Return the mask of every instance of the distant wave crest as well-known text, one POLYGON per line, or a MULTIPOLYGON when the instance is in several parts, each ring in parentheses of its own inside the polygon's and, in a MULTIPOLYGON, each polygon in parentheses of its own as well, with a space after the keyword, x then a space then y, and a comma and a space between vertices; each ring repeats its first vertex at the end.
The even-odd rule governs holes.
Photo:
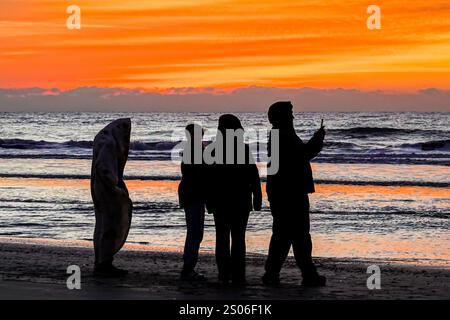
POLYGON ((408 148, 419 149, 423 151, 445 151, 450 152, 450 140, 436 140, 434 141, 430 141, 421 143, 409 144, 402 144, 401 146, 405 148, 408 148))
MULTIPOLYGON (((329 163, 375 163, 398 164, 421 164, 450 165, 450 140, 445 138, 441 131, 437 137, 430 136, 427 142, 427 135, 417 136, 408 143, 403 138, 399 139, 388 137, 383 138, 384 143, 380 145, 366 145, 362 139, 355 138, 336 137, 336 131, 351 133, 356 132, 360 133, 375 132, 398 132, 404 129, 384 128, 360 127, 361 128, 340 129, 328 130, 335 133, 329 135, 325 141, 324 148, 318 157, 313 160, 314 162, 329 163)), ((24 139, 0 139, 0 159, 83 159, 90 160, 92 156, 93 141, 82 140, 78 141, 72 140, 61 142, 24 139)), ((142 141, 138 140, 130 142, 130 160, 162 161, 171 159, 173 149, 177 147, 180 141, 171 141, 162 139, 161 141, 142 141)), ((252 150, 260 161, 265 161, 267 153, 265 142, 260 142, 256 149, 256 142, 251 142, 252 150)))
MULTIPOLYGON (((69 149, 73 148, 88 149, 92 149, 93 145, 93 141, 76 141, 72 140, 64 142, 56 142, 40 140, 14 139, 0 139, 0 148, 7 149, 31 149, 69 149)), ((172 150, 181 141, 158 141, 154 142, 132 141, 130 144, 130 149, 137 151, 153 150, 166 151, 172 150)), ((450 140, 432 140, 427 142, 412 144, 403 144, 399 147, 412 148, 419 148, 426 151, 431 150, 442 149, 450 151, 450 140)), ((350 148, 360 147, 355 143, 339 141, 325 140, 325 147, 352 149, 350 148)), ((266 144, 260 143, 260 146, 266 144)), ((380 128, 371 128, 374 129, 382 129, 380 128)))
MULTIPOLYGON (((72 140, 64 142, 54 142, 41 140, 13 139, 0 139, 0 148, 7 149, 23 149, 21 150, 30 149, 67 149, 73 148, 88 149, 92 149, 93 145, 93 141, 76 141, 72 140)), ((147 150, 170 150, 180 142, 167 141, 149 142, 135 141, 130 142, 130 149, 138 151, 147 150)))
POLYGON ((442 134, 442 131, 433 130, 413 129, 407 129, 387 127, 351 127, 353 128, 337 129, 329 129, 328 131, 332 133, 346 135, 353 135, 357 136, 366 135, 384 135, 407 134, 442 134))

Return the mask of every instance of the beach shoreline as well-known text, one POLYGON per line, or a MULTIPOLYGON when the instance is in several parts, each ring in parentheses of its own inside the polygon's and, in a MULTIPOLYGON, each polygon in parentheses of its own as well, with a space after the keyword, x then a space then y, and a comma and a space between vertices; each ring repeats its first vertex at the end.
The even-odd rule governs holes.
POLYGON ((328 278, 328 286, 321 288, 305 288, 300 286, 301 276, 293 258, 289 257, 285 264, 281 274, 282 284, 274 289, 262 286, 261 280, 264 270, 265 255, 257 254, 247 254, 247 274, 248 286, 244 288, 220 287, 217 281, 217 271, 213 254, 203 252, 200 256, 198 269, 207 275, 208 282, 192 284, 180 281, 179 274, 182 264, 182 253, 140 245, 127 245, 116 257, 117 266, 128 269, 131 273, 123 279, 100 279, 92 277, 93 257, 93 249, 89 241, 68 241, 1 237, 0 242, 0 299, 134 299, 157 300, 223 300, 232 299, 257 300, 272 299, 276 300, 367 299, 450 299, 450 269, 443 267, 403 264, 398 261, 369 260, 326 258, 315 258, 318 270, 328 278), (367 289, 367 268, 373 264, 378 264, 381 270, 381 290, 371 290, 367 289), (66 268, 71 265, 78 265, 81 270, 81 290, 67 290, 66 282, 69 275, 66 268))

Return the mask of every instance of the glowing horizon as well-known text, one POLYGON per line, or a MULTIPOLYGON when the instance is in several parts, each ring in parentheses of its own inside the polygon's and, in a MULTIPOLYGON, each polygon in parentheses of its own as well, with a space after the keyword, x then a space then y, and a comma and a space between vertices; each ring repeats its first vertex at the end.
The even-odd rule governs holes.
POLYGON ((67 89, 85 86, 140 88, 158 91, 184 87, 227 89, 254 86, 280 87, 351 88, 362 90, 379 90, 412 91, 430 87, 450 90, 450 6, 447 1, 429 1, 419 0, 405 5, 405 1, 373 1, 382 9, 382 29, 370 31, 366 27, 368 1, 348 1, 344 3, 320 0, 306 1, 245 1, 179 0, 154 1, 132 0, 125 2, 117 0, 91 1, 33 0, 21 1, 3 0, 0 4, 0 38, 2 45, 0 52, 0 87, 7 88, 37 87, 67 89), (66 8, 71 4, 79 5, 82 11, 82 30, 68 30, 65 25, 67 17, 66 8))

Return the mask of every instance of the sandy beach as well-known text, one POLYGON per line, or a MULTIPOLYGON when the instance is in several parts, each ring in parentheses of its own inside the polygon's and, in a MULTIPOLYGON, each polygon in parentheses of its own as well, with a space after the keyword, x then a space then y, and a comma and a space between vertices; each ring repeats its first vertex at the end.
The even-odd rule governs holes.
MULTIPOLYGON (((140 317, 168 320, 170 315, 202 316, 186 305, 192 302, 202 311, 208 304, 273 305, 276 318, 289 319, 327 311, 337 318, 335 304, 343 308, 343 318, 391 315, 382 304, 403 304, 402 317, 421 308, 428 320, 437 309, 430 304, 449 304, 450 295, 450 0, 380 1, 269 0, 257 1, 117 0, 39 1, 0 0, 0 257, 0 304, 12 304, 11 313, 17 317, 23 309, 37 318, 35 304, 44 309, 45 320, 51 313, 61 318, 81 310, 79 318, 94 317, 89 309, 98 310, 100 319, 110 318, 104 310, 128 320, 137 309, 119 304, 144 304, 140 317), (62 300, 62 312, 56 312, 54 300, 62 300), (88 308, 74 306, 72 302, 95 305, 88 308), (360 313, 350 304, 364 305, 360 313), (310 313, 300 305, 311 305, 310 313), (278 271, 283 264, 278 285, 278 271)), ((217 312, 223 320, 234 314, 217 312)), ((244 310, 236 316, 255 315, 244 310)))
POLYGON ((13 238, 1 238, 0 243, 0 299, 129 299, 172 300, 273 299, 277 300, 330 299, 450 299, 450 269, 437 267, 406 265, 398 262, 319 258, 315 259, 319 269, 328 279, 328 286, 321 288, 305 288, 300 286, 301 274, 290 256, 282 272, 282 284, 274 289, 262 286, 260 279, 263 273, 264 255, 250 254, 247 259, 247 277, 249 284, 246 288, 220 287, 216 281, 217 273, 214 257, 211 253, 201 253, 198 270, 208 275, 208 282, 193 284, 179 281, 179 275, 182 259, 181 253, 154 249, 143 246, 128 246, 117 255, 116 264, 131 271, 129 275, 122 279, 100 279, 92 277, 93 250, 88 242, 66 242, 55 240, 28 240, 13 238), (368 274, 366 274, 367 266, 377 263, 381 269, 381 290, 368 290, 366 284, 368 274), (68 290, 66 286, 67 270, 68 265, 78 265, 81 270, 81 290, 68 290))

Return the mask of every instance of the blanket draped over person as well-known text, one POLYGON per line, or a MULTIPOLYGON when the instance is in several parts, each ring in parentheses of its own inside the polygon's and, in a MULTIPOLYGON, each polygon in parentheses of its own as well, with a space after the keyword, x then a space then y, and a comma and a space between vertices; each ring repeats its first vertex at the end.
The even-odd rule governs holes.
POLYGON ((130 140, 131 122, 130 118, 125 118, 116 120, 109 124, 96 135, 93 146, 93 156, 91 176, 91 190, 95 211, 96 222, 94 234, 94 239, 95 261, 96 266, 104 264, 112 264, 113 257, 123 246, 127 238, 131 224, 132 212, 132 202, 123 178, 124 169, 128 156, 130 140))

